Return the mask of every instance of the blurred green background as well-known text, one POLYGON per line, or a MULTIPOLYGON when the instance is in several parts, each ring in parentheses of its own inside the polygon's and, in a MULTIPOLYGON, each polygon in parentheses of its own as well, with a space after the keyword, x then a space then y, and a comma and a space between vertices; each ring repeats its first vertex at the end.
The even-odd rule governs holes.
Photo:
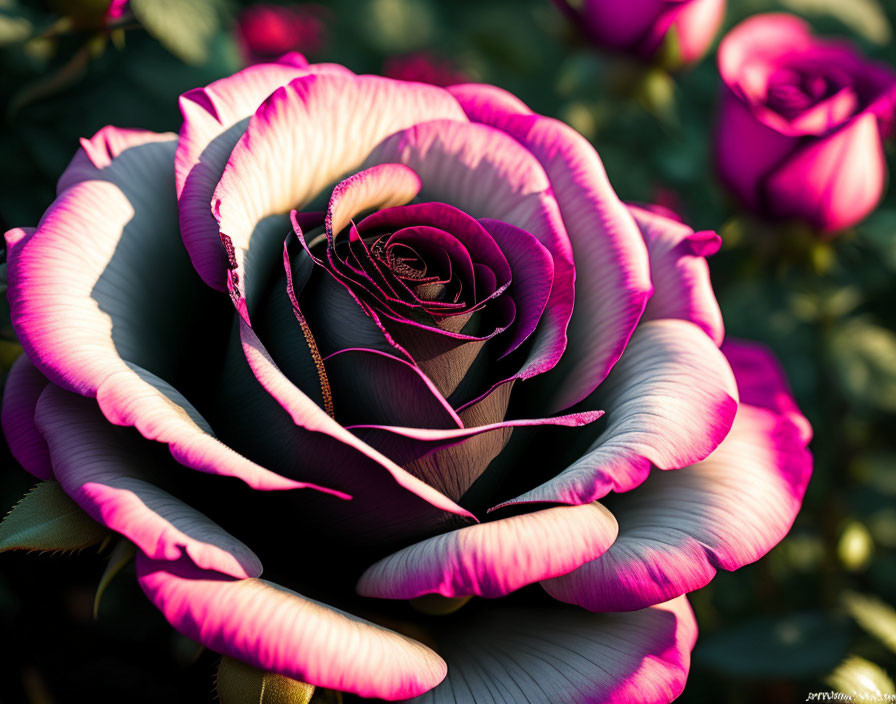
MULTIPOLYGON (((548 0, 332 0, 309 9, 321 34, 304 48, 312 61, 337 61, 357 72, 381 73, 395 58, 422 51, 444 71, 503 86, 539 112, 565 120, 595 143, 617 192, 626 200, 662 203, 679 211, 695 229, 715 229, 723 235, 723 248, 710 264, 729 335, 762 341, 775 350, 786 368, 799 404, 815 428, 815 472, 802 510, 790 535, 766 558, 735 573, 724 573, 691 597, 702 630, 683 702, 799 702, 811 691, 856 690, 869 680, 887 694, 896 690, 896 504, 896 188, 867 221, 827 243, 798 227, 768 227, 739 213, 718 184, 711 165, 711 137, 720 86, 713 53, 687 72, 672 76, 600 54, 583 42, 548 0)), ((163 131, 179 129, 178 94, 236 71, 245 63, 234 35, 234 20, 245 3, 190 0, 132 1, 134 15, 110 27, 102 22, 107 0, 29 2, 0 0, 0 229, 35 224, 52 199, 55 183, 82 138, 106 124, 163 131)), ((211 701, 215 660, 172 632, 128 579, 110 586, 97 621, 92 616, 93 595, 106 559, 89 550, 76 558, 5 554, 0 561, 0 628, 7 653, 0 658, 0 701, 65 702, 76 692, 101 701, 211 701)), ((896 66, 896 2, 878 0, 730 0, 724 30, 750 14, 772 10, 794 11, 811 21, 819 33, 851 37, 868 55, 896 66)), ((0 505, 10 507, 33 484, 6 453, 0 505)), ((19 350, 2 313, 1 365, 7 369, 19 350)), ((896 166, 892 145, 887 145, 890 171, 896 166)))

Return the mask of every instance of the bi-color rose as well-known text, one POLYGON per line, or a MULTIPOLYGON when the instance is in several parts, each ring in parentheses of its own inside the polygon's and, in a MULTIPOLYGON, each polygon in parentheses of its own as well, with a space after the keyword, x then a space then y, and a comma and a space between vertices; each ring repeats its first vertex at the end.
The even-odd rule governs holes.
POLYGON ((443 88, 367 75, 291 57, 259 65, 183 95, 180 135, 107 127, 83 144, 59 182, 58 196, 36 227, 8 231, 10 315, 26 352, 11 371, 3 402, 3 426, 13 454, 32 475, 57 482, 90 516, 136 545, 139 584, 175 628, 211 649, 266 671, 367 697, 442 702, 669 702, 683 690, 697 628, 684 594, 708 583, 716 572, 757 560, 784 536, 797 513, 811 470, 807 426, 769 352, 725 337, 704 257, 718 249, 719 237, 618 200, 591 145, 566 125, 536 114, 500 88, 469 84, 443 88), (475 598, 455 613, 424 617, 408 603, 432 612, 432 598, 475 598))

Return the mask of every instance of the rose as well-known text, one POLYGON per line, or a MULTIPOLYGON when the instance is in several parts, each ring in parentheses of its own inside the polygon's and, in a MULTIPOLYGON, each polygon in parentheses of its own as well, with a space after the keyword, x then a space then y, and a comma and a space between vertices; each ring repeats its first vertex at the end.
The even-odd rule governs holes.
POLYGON ((683 594, 764 554, 787 533, 809 477, 808 430, 768 352, 739 343, 726 342, 705 259, 720 238, 618 200, 591 145, 564 124, 532 113, 515 97, 494 87, 470 84, 445 88, 352 74, 338 65, 308 65, 293 55, 278 64, 260 64, 183 96, 180 136, 106 127, 84 143, 59 181, 59 194, 37 226, 8 232, 10 316, 26 352, 12 368, 4 394, 2 425, 15 458, 39 479, 54 480, 91 518, 135 544, 138 581, 172 626, 211 649, 265 671, 365 696, 399 700, 434 689, 435 700, 482 701, 492 692, 531 702, 667 702, 683 688, 697 627, 683 594))
POLYGON ((289 51, 299 51, 305 54, 317 54, 323 45, 325 28, 322 19, 325 9, 318 5, 298 5, 289 7, 262 3, 244 8, 238 16, 236 26, 236 37, 245 61, 249 63, 272 61, 289 51))
POLYGON ((869 214, 881 198, 887 174, 881 139, 892 131, 896 92, 896 72, 866 59, 847 43, 816 39, 804 21, 786 14, 767 14, 749 18, 727 34, 719 46, 718 63, 724 87, 716 140, 716 160, 722 180, 747 208, 769 218, 802 219, 821 231, 834 231, 853 225, 869 214))
POLYGON ((441 86, 448 86, 453 84, 469 82, 469 78, 449 61, 441 58, 429 52, 420 51, 407 54, 390 56, 385 61, 383 67, 383 75, 397 80, 420 82, 441 86))
POLYGON ((686 65, 697 62, 710 46, 724 17, 726 2, 722 0, 638 0, 634 2, 618 2, 614 0, 584 0, 574 3, 564 0, 554 0, 558 5, 586 34, 598 46, 647 60, 654 59, 664 46, 671 53, 667 58, 675 65, 686 65))

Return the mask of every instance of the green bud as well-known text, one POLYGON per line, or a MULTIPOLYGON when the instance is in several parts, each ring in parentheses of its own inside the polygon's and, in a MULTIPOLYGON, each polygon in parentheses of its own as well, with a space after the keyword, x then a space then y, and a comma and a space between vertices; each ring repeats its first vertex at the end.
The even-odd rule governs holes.
POLYGON ((219 666, 217 676, 217 691, 221 704, 309 704, 315 690, 314 686, 277 674, 263 671, 224 655, 219 666))

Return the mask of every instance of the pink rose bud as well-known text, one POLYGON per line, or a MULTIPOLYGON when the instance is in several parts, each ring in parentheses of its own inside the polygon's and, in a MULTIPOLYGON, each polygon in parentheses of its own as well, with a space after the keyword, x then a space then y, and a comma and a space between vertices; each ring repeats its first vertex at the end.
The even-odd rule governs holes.
POLYGON ((322 19, 324 8, 316 5, 299 5, 290 7, 268 4, 260 4, 245 8, 240 14, 237 21, 237 38, 247 63, 252 64, 276 59, 287 52, 296 51, 314 56, 323 46, 325 28, 322 19))
POLYGON ((440 86, 446 86, 470 82, 470 78, 463 72, 455 68, 451 62, 440 58, 427 52, 416 52, 409 54, 392 56, 385 60, 383 74, 388 77, 399 80, 417 82, 440 86))
POLYGON ((635 56, 647 60, 654 59, 667 42, 671 42, 675 53, 673 60, 676 65, 690 64, 699 60, 709 47, 724 17, 726 0, 629 0, 623 3, 616 0, 581 0, 574 5, 566 0, 556 0, 557 4, 581 27, 595 44, 603 48, 635 56))
POLYGON ((848 43, 814 38, 806 22, 787 14, 768 14, 751 17, 732 30, 721 42, 718 57, 719 71, 725 85, 716 139, 717 163, 722 180, 746 207, 769 218, 805 220, 820 231, 835 231, 858 223, 875 208, 883 192, 887 173, 881 139, 891 131, 896 103, 896 73, 887 67, 867 60, 848 43))

